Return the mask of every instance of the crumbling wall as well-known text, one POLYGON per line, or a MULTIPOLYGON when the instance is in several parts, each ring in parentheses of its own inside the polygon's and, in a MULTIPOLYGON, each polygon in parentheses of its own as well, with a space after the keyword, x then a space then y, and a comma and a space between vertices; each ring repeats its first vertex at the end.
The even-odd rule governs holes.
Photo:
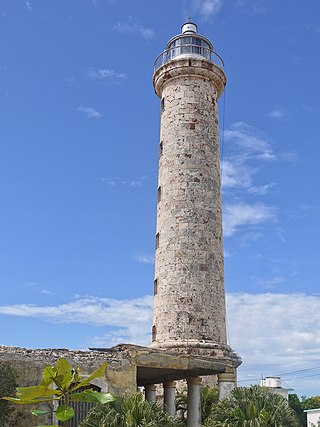
MULTIPOLYGON (((113 371, 117 371, 124 362, 122 353, 117 354, 105 352, 91 351, 80 351, 64 349, 30 349, 15 347, 8 347, 0 346, 0 362, 8 362, 17 371, 17 382, 19 386, 24 387, 41 384, 43 369, 49 365, 55 365, 60 358, 65 358, 73 368, 80 368, 80 375, 89 375, 101 364, 106 361, 110 363, 109 368, 111 376, 113 371)), ((31 415, 29 405, 18 406, 17 410, 22 413, 23 417, 16 417, 15 425, 9 427, 33 427, 42 424, 51 424, 55 421, 49 416, 39 418, 31 415)), ((125 383, 121 389, 121 384, 128 380, 125 378, 117 382, 117 386, 118 394, 129 387, 125 383)), ((42 404, 41 409, 52 409, 52 403, 42 404)), ((112 387, 108 387, 106 379, 104 384, 113 392, 112 387)), ((127 360, 128 370, 131 364, 127 360)), ((112 377, 117 377, 115 372, 112 377)), ((35 409, 33 405, 31 409, 35 409)))

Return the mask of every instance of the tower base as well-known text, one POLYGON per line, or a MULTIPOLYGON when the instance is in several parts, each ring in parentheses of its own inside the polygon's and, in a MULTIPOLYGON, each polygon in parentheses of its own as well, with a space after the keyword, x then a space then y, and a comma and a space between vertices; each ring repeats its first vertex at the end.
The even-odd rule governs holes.
POLYGON ((155 341, 148 347, 156 349, 160 349, 177 352, 187 355, 192 356, 218 360, 223 362, 225 361, 234 368, 237 368, 242 362, 239 356, 232 350, 230 346, 208 341, 192 340, 183 340, 179 341, 175 340, 168 340, 163 342, 159 342, 155 341))

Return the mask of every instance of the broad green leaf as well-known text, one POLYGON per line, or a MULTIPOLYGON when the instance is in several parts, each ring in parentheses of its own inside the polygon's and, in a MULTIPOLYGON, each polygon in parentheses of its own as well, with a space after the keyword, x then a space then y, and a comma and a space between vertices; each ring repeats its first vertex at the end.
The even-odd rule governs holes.
POLYGON ((56 390, 52 389, 48 389, 47 387, 43 386, 32 386, 28 387, 21 387, 17 388, 16 397, 22 400, 31 400, 45 397, 52 396, 56 394, 56 390))
POLYGON ((57 371, 58 375, 56 379, 60 378, 59 379, 59 383, 61 384, 61 387, 65 389, 69 387, 71 383, 73 376, 73 372, 71 367, 67 360, 64 358, 60 358, 62 359, 59 359, 55 367, 57 371))
POLYGON ((74 416, 74 409, 71 407, 66 405, 62 405, 58 407, 55 413, 56 414, 56 418, 61 421, 66 421, 70 419, 74 416))
POLYGON ((45 410, 31 410, 31 413, 36 416, 40 416, 45 415, 51 413, 51 411, 45 410))
POLYGON ((43 380, 41 384, 42 385, 47 387, 53 383, 54 383, 54 380, 57 374, 57 372, 55 368, 50 366, 48 366, 44 369, 43 374, 43 380))
POLYGON ((69 395, 70 400, 74 402, 78 401, 85 402, 91 402, 99 404, 103 404, 108 403, 115 400, 115 398, 109 393, 103 393, 91 390, 87 390, 80 393, 76 393, 72 394, 69 395))
POLYGON ((53 397, 42 398, 26 400, 19 399, 19 398, 4 397, 0 399, 2 399, 11 402, 11 403, 24 405, 25 404, 35 404, 47 402, 51 402, 54 400, 60 400, 53 397))
POLYGON ((37 403, 54 399, 56 394, 56 390, 49 389, 43 386, 30 386, 32 387, 17 388, 16 397, 14 398, 5 397, 2 399, 9 401, 13 403, 24 404, 33 403, 37 403))
POLYGON ((44 426, 44 425, 39 426, 41 425, 35 427, 60 427, 56 425, 49 425, 51 426, 47 425, 44 426))
POLYGON ((105 372, 108 365, 107 361, 98 367, 97 370, 92 373, 89 377, 84 380, 83 380, 74 387, 73 387, 71 391, 73 391, 81 387, 85 386, 90 385, 91 381, 97 378, 103 377, 105 376, 105 372))

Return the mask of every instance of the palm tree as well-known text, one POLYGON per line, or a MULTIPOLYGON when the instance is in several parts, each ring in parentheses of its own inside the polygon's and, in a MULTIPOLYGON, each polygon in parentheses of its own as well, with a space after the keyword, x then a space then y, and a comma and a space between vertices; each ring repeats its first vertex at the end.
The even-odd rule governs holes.
POLYGON ((221 401, 213 407, 212 413, 207 419, 204 426, 209 427, 299 427, 300 424, 293 410, 288 406, 288 402, 280 396, 272 393, 267 389, 259 386, 253 386, 249 388, 242 387, 234 389, 229 397, 221 401))
POLYGON ((98 406, 90 412, 86 419, 80 424, 80 427, 181 427, 183 424, 165 412, 163 410, 159 403, 143 401, 142 394, 138 393, 130 397, 120 397, 107 404, 98 406))

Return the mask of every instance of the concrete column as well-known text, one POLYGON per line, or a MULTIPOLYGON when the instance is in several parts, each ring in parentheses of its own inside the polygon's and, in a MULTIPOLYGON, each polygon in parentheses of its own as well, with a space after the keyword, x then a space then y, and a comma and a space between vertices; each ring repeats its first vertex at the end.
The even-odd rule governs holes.
POLYGON ((176 385, 174 381, 172 382, 166 382, 163 384, 164 390, 164 408, 170 415, 175 416, 176 414, 176 385))
POLYGON ((188 389, 187 414, 187 427, 201 427, 201 414, 200 399, 200 395, 201 377, 195 377, 187 379, 188 389))
POLYGON ((156 387, 153 383, 152 385, 149 385, 145 386, 145 397, 146 401, 153 402, 157 401, 156 400, 156 387))
POLYGON ((231 368, 231 367, 226 369, 226 372, 218 374, 218 378, 219 398, 220 400, 225 398, 229 396, 231 392, 237 385, 237 375, 236 368, 231 368))

